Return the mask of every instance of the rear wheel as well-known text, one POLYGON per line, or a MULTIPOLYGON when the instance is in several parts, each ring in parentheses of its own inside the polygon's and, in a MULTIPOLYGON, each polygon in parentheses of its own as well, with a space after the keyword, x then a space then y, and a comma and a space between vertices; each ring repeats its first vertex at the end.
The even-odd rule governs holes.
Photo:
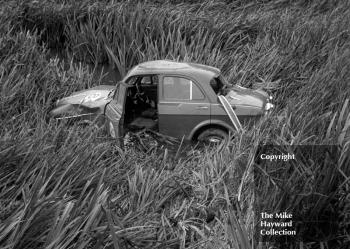
POLYGON ((210 128, 208 129, 203 131, 198 137, 198 141, 199 141, 211 144, 220 144, 229 140, 229 136, 228 133, 223 130, 216 128, 210 128))

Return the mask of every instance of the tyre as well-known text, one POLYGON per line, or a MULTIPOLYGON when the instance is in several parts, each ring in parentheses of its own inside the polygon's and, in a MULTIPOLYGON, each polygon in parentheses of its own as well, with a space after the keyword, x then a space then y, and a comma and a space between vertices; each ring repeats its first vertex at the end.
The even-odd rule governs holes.
POLYGON ((211 144, 220 144, 224 142, 228 142, 229 138, 229 137, 228 133, 223 130, 216 128, 210 128, 208 129, 203 131, 198 137, 198 141, 199 141, 211 144))

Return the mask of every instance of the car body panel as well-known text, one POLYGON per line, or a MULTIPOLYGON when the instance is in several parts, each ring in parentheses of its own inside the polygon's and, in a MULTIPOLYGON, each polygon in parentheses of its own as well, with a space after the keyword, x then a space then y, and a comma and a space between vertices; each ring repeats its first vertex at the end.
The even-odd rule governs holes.
POLYGON ((110 98, 108 97, 109 93, 115 89, 115 86, 101 85, 88 89, 87 89, 72 93, 70 96, 63 98, 58 101, 57 102, 57 106, 60 106, 66 104, 83 104, 89 107, 94 107, 99 106, 104 103, 105 104, 107 103, 110 98))
POLYGON ((166 135, 178 138, 186 137, 184 138, 189 138, 191 133, 195 128, 198 124, 204 121, 208 121, 210 124, 210 118, 209 109, 199 112, 195 112, 196 105, 182 105, 183 108, 179 107, 179 110, 176 111, 177 114, 161 114, 167 111, 171 111, 177 108, 175 105, 171 106, 163 103, 159 105, 159 132, 166 135), (189 111, 194 114, 188 114, 189 111))
POLYGON ((119 139, 125 135, 124 126, 123 127, 124 119, 124 108, 126 100, 126 95, 128 87, 128 85, 122 82, 120 82, 117 88, 112 100, 106 105, 105 110, 105 115, 107 119, 106 122, 106 128, 110 129, 110 124, 107 122, 109 122, 113 125, 115 134, 117 139, 119 139))
POLYGON ((111 93, 115 88, 115 86, 100 85, 96 87, 76 92, 67 97, 61 99, 56 102, 56 106, 50 113, 51 116, 60 119, 65 118, 82 116, 86 116, 86 114, 91 114, 91 116, 98 116, 99 114, 103 115, 105 106, 111 99, 111 93))
MULTIPOLYGON (((237 106, 238 107, 239 106, 244 109, 242 109, 240 115, 244 115, 249 108, 253 107, 253 109, 257 109, 259 108, 263 110, 263 108, 266 103, 268 99, 268 95, 263 94, 263 92, 256 90, 249 89, 238 86, 232 86, 229 91, 226 95, 225 97, 227 98, 231 105, 237 106)), ((241 111, 237 109, 236 112, 237 112, 241 111)), ((257 114, 252 114, 255 115, 257 114)))
POLYGON ((208 98, 203 90, 201 85, 197 83, 195 79, 186 75, 180 74, 163 74, 160 78, 160 83, 158 89, 158 114, 159 132, 171 136, 178 138, 182 138, 184 136, 187 138, 196 125, 204 121, 210 121, 210 103, 208 98), (184 79, 190 82, 194 85, 199 88, 203 95, 203 99, 194 100, 166 99, 164 95, 163 83, 165 77, 175 78, 179 78, 184 79))

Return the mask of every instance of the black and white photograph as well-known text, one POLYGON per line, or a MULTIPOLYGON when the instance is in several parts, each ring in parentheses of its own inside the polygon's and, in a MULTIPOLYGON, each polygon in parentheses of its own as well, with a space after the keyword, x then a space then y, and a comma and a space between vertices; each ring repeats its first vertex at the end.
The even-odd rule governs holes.
POLYGON ((138 249, 143 248, 174 249, 350 249, 350 0, 39 0, 0 0, 0 249, 138 249))

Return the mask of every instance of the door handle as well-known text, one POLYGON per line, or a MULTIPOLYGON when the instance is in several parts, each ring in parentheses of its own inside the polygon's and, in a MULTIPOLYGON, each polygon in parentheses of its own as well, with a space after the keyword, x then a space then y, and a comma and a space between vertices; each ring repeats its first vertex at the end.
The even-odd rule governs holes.
POLYGON ((205 110, 209 108, 208 106, 200 106, 196 107, 196 109, 205 110))

